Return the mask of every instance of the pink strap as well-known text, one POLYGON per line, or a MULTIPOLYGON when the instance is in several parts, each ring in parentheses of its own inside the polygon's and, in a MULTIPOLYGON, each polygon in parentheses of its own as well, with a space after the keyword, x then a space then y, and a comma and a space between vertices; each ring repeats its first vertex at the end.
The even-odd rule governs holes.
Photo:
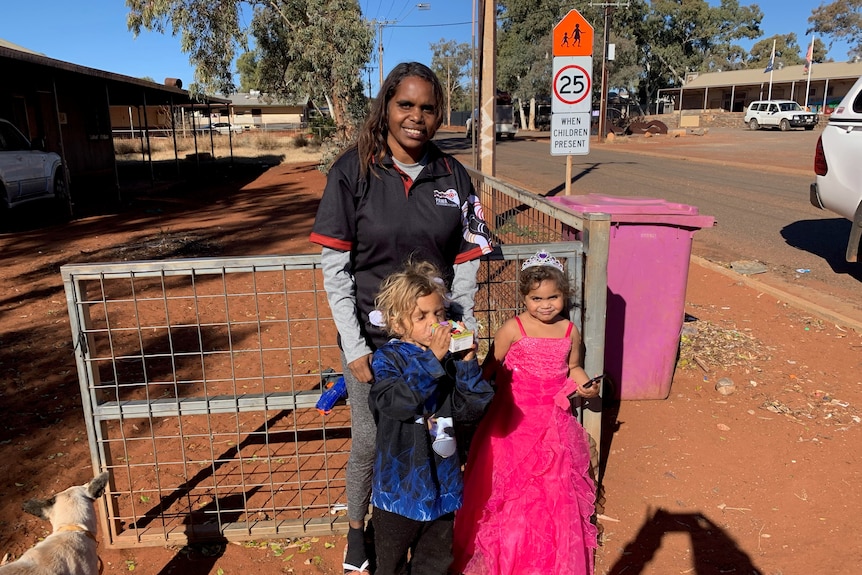
POLYGON ((516 321, 519 327, 521 334, 523 337, 527 337, 527 335, 524 329, 519 317, 515 316, 516 321))
POLYGON ((569 324, 565 337, 567 338, 571 337, 570 336, 574 325, 570 320, 569 324))

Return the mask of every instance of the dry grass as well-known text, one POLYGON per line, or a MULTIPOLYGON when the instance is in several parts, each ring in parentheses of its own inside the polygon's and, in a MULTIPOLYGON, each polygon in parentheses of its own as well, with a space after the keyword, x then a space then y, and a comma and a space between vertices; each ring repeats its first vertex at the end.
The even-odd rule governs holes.
MULTIPOLYGON (((240 160, 244 159, 253 160, 262 157, 282 156, 284 163, 309 162, 319 162, 323 154, 319 140, 309 139, 298 141, 306 135, 287 132, 247 132, 230 136, 219 134, 204 134, 196 136, 178 136, 176 142, 176 153, 181 159, 198 154, 208 154, 216 158, 233 157, 240 160)), ((148 144, 146 140, 136 139, 114 139, 114 149, 118 160, 139 160, 148 144)), ((154 161, 174 159, 174 141, 170 138, 149 138, 149 150, 154 161)))
POLYGON ((770 358, 771 351, 750 334, 734 329, 723 328, 706 320, 686 324, 681 335, 680 350, 677 366, 683 369, 701 368, 706 371, 710 368, 726 368, 732 366, 744 366, 749 367, 770 358))

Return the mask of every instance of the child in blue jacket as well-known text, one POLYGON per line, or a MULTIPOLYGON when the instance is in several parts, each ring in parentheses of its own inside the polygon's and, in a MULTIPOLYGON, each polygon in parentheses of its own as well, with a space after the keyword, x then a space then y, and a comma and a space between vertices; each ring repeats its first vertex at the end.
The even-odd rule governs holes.
POLYGON ((369 396, 369 406, 377 424, 377 442, 372 485, 373 523, 377 561, 376 575, 401 574, 409 562, 412 573, 445 575, 451 562, 454 513, 462 504, 462 464, 455 448, 454 427, 460 422, 477 422, 493 398, 493 387, 483 378, 474 346, 456 354, 450 353, 451 329, 445 324, 445 285, 436 267, 426 262, 408 262, 403 271, 391 275, 385 280, 375 303, 382 325, 395 337, 375 352, 372 361, 374 380, 369 396))

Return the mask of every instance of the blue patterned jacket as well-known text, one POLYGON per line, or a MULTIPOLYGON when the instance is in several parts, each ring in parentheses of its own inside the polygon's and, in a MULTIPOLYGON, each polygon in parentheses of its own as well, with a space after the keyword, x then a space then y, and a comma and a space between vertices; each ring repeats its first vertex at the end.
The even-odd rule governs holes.
POLYGON ((463 485, 460 459, 456 454, 445 459, 431 449, 431 437, 424 419, 431 414, 452 416, 456 424, 478 422, 493 398, 494 390, 490 383, 484 380, 477 360, 457 361, 449 353, 441 363, 430 350, 424 350, 412 343, 392 340, 374 352, 372 363, 375 380, 369 393, 369 406, 377 424, 377 443, 372 486, 372 503, 375 507, 419 521, 430 521, 461 508, 463 485))

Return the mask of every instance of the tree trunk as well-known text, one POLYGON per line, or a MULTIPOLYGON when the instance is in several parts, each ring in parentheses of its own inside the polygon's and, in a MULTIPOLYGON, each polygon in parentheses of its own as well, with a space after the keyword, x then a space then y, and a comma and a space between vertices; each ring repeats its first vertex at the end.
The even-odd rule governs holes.
POLYGON ((529 128, 532 132, 536 129, 535 123, 536 111, 536 102, 535 97, 530 97, 529 120, 529 128))

